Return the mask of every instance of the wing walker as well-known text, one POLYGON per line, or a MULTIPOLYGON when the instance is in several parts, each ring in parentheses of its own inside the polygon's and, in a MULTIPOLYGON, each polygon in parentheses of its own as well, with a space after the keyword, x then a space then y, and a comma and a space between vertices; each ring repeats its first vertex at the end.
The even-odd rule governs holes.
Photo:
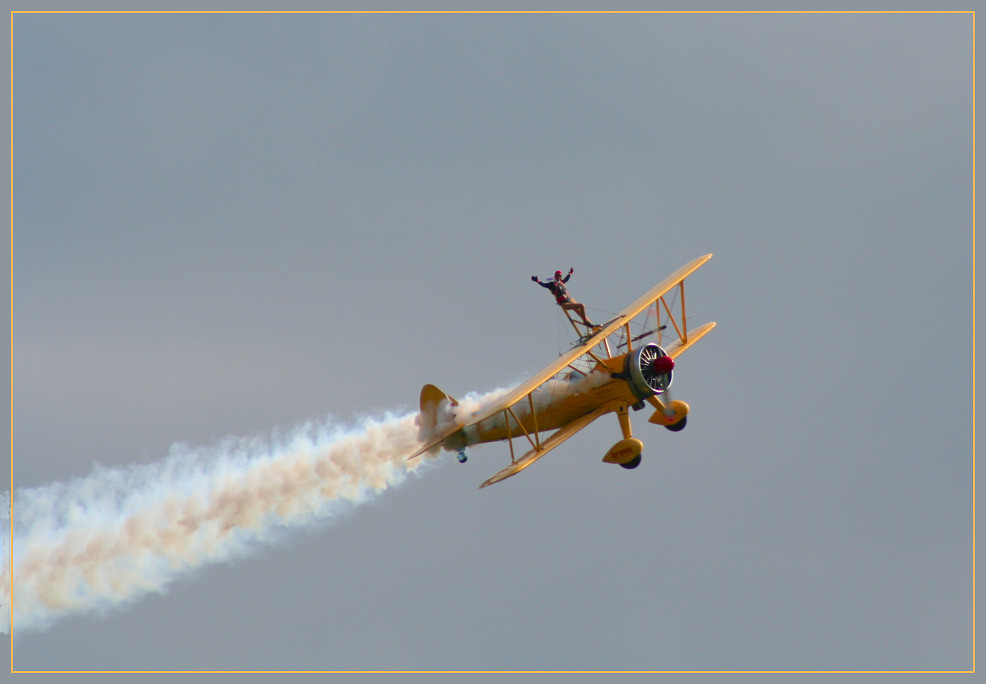
MULTIPOLYGON (((540 371, 500 397, 468 414, 461 403, 433 385, 425 385, 421 391, 419 423, 423 444, 409 459, 442 449, 457 452, 459 462, 466 462, 465 449, 476 444, 507 441, 511 463, 480 485, 480 489, 517 474, 601 416, 615 412, 623 436, 601 459, 630 470, 640 465, 643 442, 633 435, 629 412, 641 410, 649 404, 654 410, 648 421, 676 432, 685 427, 690 406, 683 401, 670 399, 670 389, 676 358, 715 327, 714 321, 690 329, 685 308, 685 280, 712 257, 710 253, 684 265, 607 322, 596 326, 585 317, 584 307, 568 297, 573 306, 564 306, 558 292, 552 290, 576 333, 579 342, 540 371), (518 457, 515 441, 527 450, 518 457), (573 310, 582 320, 572 318, 573 310)), ((557 271, 555 281, 564 282, 557 271)), ((562 284, 560 294, 568 296, 562 284)), ((531 277, 544 287, 551 287, 531 277)))

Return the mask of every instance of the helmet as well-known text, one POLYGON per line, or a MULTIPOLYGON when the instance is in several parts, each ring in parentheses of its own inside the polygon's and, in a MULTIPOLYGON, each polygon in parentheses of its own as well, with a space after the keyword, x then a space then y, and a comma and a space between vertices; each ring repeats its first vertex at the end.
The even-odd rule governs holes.
POLYGON ((555 272, 555 277, 558 277, 562 276, 562 271, 559 270, 555 272))

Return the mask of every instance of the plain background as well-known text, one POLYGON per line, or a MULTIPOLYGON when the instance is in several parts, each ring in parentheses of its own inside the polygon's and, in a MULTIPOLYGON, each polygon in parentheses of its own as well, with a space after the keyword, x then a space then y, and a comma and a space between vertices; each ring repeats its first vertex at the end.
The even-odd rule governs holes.
POLYGON ((418 670, 951 670, 972 668, 973 506, 972 362, 973 244, 973 16, 923 15, 21 15, 13 20, 13 470, 16 489, 82 476, 94 467, 157 461, 175 441, 201 446, 328 416, 344 421, 387 410, 410 411, 427 381, 457 395, 508 385, 543 366, 569 343, 557 309, 528 278, 575 266, 571 290, 598 317, 620 309, 679 265, 707 251, 716 255, 689 283, 689 314, 719 327, 680 360, 674 388, 693 408, 687 430, 674 435, 636 418, 644 464, 631 473, 599 463, 620 432, 615 419, 600 421, 517 478, 477 493, 476 486, 507 462, 501 446, 477 447, 466 466, 447 461, 347 516, 231 565, 214 566, 108 615, 77 617, 14 641, 17 670, 418 670))

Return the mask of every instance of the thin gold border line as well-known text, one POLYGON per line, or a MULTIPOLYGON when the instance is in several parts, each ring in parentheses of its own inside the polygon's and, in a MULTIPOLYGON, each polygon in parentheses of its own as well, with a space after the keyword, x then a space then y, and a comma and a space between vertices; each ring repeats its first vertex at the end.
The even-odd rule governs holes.
POLYGON ((14 322, 13 299, 14 275, 13 252, 14 185, 13 187, 14 157, 13 147, 14 139, 13 122, 14 110, 13 100, 14 96, 13 65, 14 48, 13 41, 13 24, 14 12, 11 12, 10 29, 10 129, 9 133, 10 147, 10 186, 9 190, 10 206, 10 274, 9 278, 10 292, 9 332, 10 370, 9 404, 10 408, 9 427, 10 459, 10 491, 8 495, 7 510, 9 525, 9 543, 7 556, 9 575, 6 579, 9 584, 8 627, 10 638, 10 673, 14 672, 13 629, 13 529, 13 496, 14 492, 13 479, 14 460, 13 455, 13 379, 14 365, 13 356, 14 322))
POLYGON ((574 11, 568 10, 441 10, 425 11, 403 10, 307 10, 303 11, 173 10, 120 10, 98 11, 72 10, 12 10, 10 21, 10 242, 10 407, 10 494, 8 500, 8 513, 10 522, 8 555, 9 569, 10 604, 8 608, 10 643, 10 673, 56 674, 61 673, 98 674, 170 673, 175 674, 206 673, 283 674, 306 673, 339 674, 563 674, 585 673, 590 674, 898 674, 912 673, 933 674, 964 674, 976 672, 975 648, 976 642, 976 556, 975 381, 976 377, 975 288, 976 243, 975 238, 975 193, 976 187, 975 164, 975 111, 975 10, 770 10, 764 11, 742 10, 639 10, 635 11, 607 10, 574 11), (741 14, 824 14, 971 14, 973 25, 972 179, 973 183, 972 214, 973 315, 972 336, 973 345, 972 368, 973 462, 972 477, 973 499, 973 554, 972 619, 973 653, 971 670, 670 670, 374 670, 44 670, 15 671, 13 665, 13 445, 13 221, 13 172, 14 168, 13 145, 13 58, 14 16, 18 14, 427 14, 741 14))
POLYGON ((469 14, 473 15, 510 14, 528 15, 549 14, 559 15, 582 14, 596 15, 617 14, 639 15, 644 14, 728 14, 741 15, 752 14, 833 15, 856 14, 975 14, 975 10, 101 10, 12 10, 11 14, 226 14, 364 14, 375 15, 398 14, 469 14))
MULTIPOLYGON (((406 670, 306 670, 238 671, 234 670, 204 671, 84 671, 78 674, 244 674, 974 674, 975 670, 934 670, 922 671, 900 670, 830 670, 826 671, 810 670, 406 670)), ((49 672, 37 671, 30 671, 45 674, 49 672)), ((54 671, 50 673, 58 674, 63 672, 54 671)))
POLYGON ((975 12, 973 12, 972 22, 973 46, 973 54, 972 73, 973 89, 972 112, 973 116, 972 137, 972 179, 973 183, 972 202, 972 282, 973 286, 972 311, 972 340, 973 344, 972 367, 972 439, 973 445, 972 490, 973 497, 972 542, 973 553, 972 566, 973 573, 972 594, 972 604, 973 608, 972 621, 972 672, 976 671, 976 507, 976 460, 975 456, 976 436, 976 328, 976 301, 975 297, 976 289, 976 176, 975 172, 976 162, 976 51, 975 12))

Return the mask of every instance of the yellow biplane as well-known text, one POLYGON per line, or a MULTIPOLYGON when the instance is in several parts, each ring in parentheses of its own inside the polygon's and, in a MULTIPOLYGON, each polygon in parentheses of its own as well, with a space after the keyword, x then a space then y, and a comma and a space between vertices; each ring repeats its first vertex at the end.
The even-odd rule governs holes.
POLYGON ((601 460, 631 469, 640 464, 643 443, 632 434, 628 410, 641 410, 648 403, 655 409, 648 421, 675 431, 684 428, 689 408, 684 401, 670 399, 669 392, 675 359, 716 325, 712 322, 690 329, 685 313, 684 280, 712 257, 709 253, 683 266, 606 323, 589 329, 566 313, 579 338, 577 343, 538 373, 516 387, 483 405, 468 407, 431 384, 421 390, 419 423, 422 446, 409 459, 440 448, 458 452, 459 461, 464 463, 466 446, 505 440, 509 444, 511 463, 479 486, 483 488, 517 474, 596 419, 607 413, 617 413, 623 437, 601 460), (529 449, 517 459, 513 440, 527 441, 529 449))

